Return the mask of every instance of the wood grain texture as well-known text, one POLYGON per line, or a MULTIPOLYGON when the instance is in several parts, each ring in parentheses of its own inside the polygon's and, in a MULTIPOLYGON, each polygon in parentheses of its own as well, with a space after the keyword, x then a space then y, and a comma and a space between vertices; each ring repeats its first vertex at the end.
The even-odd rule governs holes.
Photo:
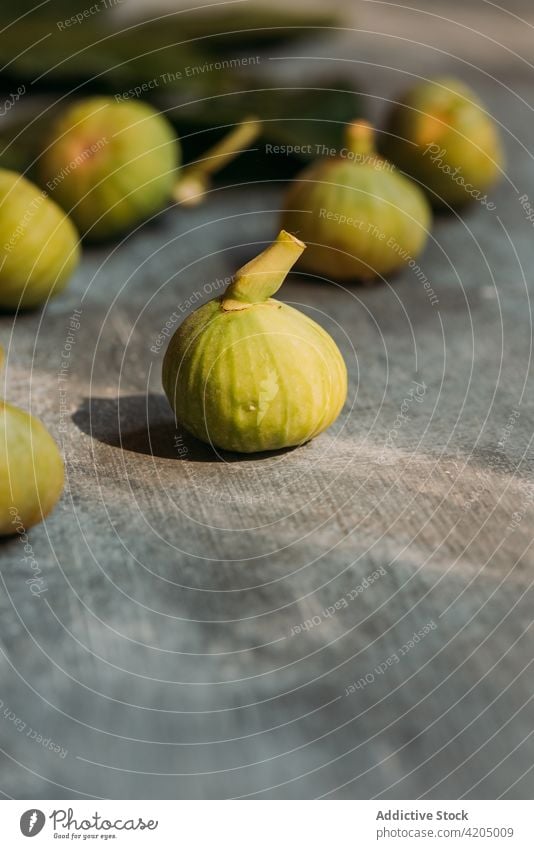
POLYGON ((6 541, 1 548, 0 760, 2 793, 15 797, 254 798, 414 798, 531 798, 534 788, 532 714, 533 435, 531 294, 534 286, 534 234, 517 197, 525 192, 534 197, 534 165, 527 145, 532 89, 525 76, 509 78, 514 94, 470 71, 497 117, 505 123, 509 168, 494 194, 495 213, 476 205, 459 217, 440 215, 420 265, 440 300, 432 306, 421 281, 411 269, 376 286, 340 286, 293 273, 280 295, 320 321, 335 336, 350 366, 349 401, 334 428, 296 451, 261 457, 218 456, 176 429, 160 385, 161 351, 150 350, 172 313, 187 314, 275 233, 280 186, 215 190, 206 205, 192 212, 172 211, 115 247, 91 248, 68 292, 39 314, 0 318, 1 342, 6 346, 8 399, 39 415, 58 439, 66 457, 67 487, 58 509, 29 538, 47 591, 34 598, 26 581, 31 575, 20 539, 6 541), (57 384, 70 316, 81 309, 80 324, 70 348, 68 381, 57 384), (410 398, 406 421, 395 424, 404 398, 410 398), (406 648, 413 634, 431 624, 428 633, 406 648), (414 380, 425 387, 419 400, 413 401, 414 380), (361 581, 378 570, 378 578, 364 589, 361 581), (67 754, 45 748, 49 739, 67 754))

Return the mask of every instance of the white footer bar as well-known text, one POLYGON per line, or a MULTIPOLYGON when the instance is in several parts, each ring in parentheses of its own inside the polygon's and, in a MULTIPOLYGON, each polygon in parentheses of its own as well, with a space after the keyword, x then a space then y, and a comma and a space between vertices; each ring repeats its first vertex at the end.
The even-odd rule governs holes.
POLYGON ((487 849, 532 849, 534 841, 530 802, 526 801, 386 801, 185 801, 129 800, 107 801, 22 800, 0 802, 0 844, 8 849, 20 846, 44 847, 72 845, 125 847, 146 846, 197 849, 291 849, 299 847, 346 847, 360 849, 376 846, 380 849, 448 849, 452 847, 483 847, 487 849))

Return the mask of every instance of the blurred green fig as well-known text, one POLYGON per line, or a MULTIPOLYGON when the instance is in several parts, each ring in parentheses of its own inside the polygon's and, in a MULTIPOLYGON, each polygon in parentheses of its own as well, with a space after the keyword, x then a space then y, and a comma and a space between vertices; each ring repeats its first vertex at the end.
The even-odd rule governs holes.
POLYGON ((0 535, 9 535, 21 530, 21 525, 25 530, 39 522, 52 510, 61 495, 64 477, 63 463, 56 444, 42 423, 34 417, 4 401, 0 401, 0 535))
POLYGON ((181 146, 172 126, 165 116, 145 103, 137 101, 119 101, 106 97, 97 97, 75 103, 66 109, 54 123, 40 160, 39 171, 41 183, 73 218, 85 238, 96 240, 117 237, 156 214, 173 200, 184 205, 193 205, 201 201, 208 188, 212 175, 248 146, 259 134, 259 123, 253 118, 245 119, 197 161, 180 170, 181 146))
POLYGON ((290 269, 306 245, 283 230, 273 244, 239 270, 224 295, 203 305, 186 319, 173 336, 164 358, 162 379, 165 392, 179 423, 197 438, 222 449, 248 453, 279 449, 304 443, 330 426, 340 413, 347 395, 347 372, 342 356, 331 336, 316 323, 299 311, 271 297, 280 287, 290 269))
POLYGON ((475 199, 486 202, 485 193, 498 179, 504 164, 503 152, 496 123, 484 108, 476 94, 465 84, 453 78, 442 78, 417 84, 404 95, 398 104, 393 106, 387 119, 382 149, 385 155, 403 171, 419 182, 427 191, 434 206, 461 206, 475 199))
POLYGON ((0 309, 33 308, 59 293, 65 286, 79 262, 79 239, 75 228, 70 220, 57 205, 33 184, 17 173, 0 168, 0 309))
MULTIPOLYGON (((60 497, 63 488, 64 474, 63 462, 55 442, 43 424, 36 418, 4 401, 0 401, 0 535, 9 535, 26 530, 40 521, 51 511, 60 497)), ((3 361, 3 352, 0 348, 0 361, 3 361)))
POLYGON ((67 108, 54 123, 40 160, 39 169, 41 183, 73 218, 82 234, 89 239, 109 238, 122 234, 162 209, 171 198, 176 178, 176 170, 180 163, 180 145, 171 125, 163 115, 145 103, 136 101, 119 102, 107 97, 96 97, 75 103, 67 108))
POLYGON ((365 121, 357 121, 347 127, 346 145, 337 156, 321 158, 296 176, 286 196, 281 221, 283 227, 303 239, 308 246, 300 261, 300 267, 319 275, 340 280, 371 279, 394 271, 417 256, 426 242, 431 220, 431 212, 424 195, 414 183, 397 171, 392 164, 381 158, 375 153, 373 129, 365 121))

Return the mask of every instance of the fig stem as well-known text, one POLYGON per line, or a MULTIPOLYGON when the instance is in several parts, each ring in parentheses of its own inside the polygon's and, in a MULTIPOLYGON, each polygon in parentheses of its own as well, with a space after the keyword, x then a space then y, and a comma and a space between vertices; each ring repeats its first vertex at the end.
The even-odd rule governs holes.
POLYGON ((185 167, 181 172, 173 191, 173 199, 183 205, 193 206, 200 203, 210 184, 210 177, 242 153, 258 138, 262 128, 261 121, 251 116, 246 118, 204 154, 202 158, 185 167))
POLYGON ((222 300, 222 308, 226 311, 245 309, 252 304, 261 303, 267 300, 279 289, 290 270, 305 249, 306 245, 292 234, 282 230, 272 244, 261 253, 237 271, 222 300))
POLYGON ((345 131, 345 143, 347 147, 351 152, 360 157, 369 156, 375 154, 375 149, 374 128, 366 121, 360 119, 349 124, 345 131))

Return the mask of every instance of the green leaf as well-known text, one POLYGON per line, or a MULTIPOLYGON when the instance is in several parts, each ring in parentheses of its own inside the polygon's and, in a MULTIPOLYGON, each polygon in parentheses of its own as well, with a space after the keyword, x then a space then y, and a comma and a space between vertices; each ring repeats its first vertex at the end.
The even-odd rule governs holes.
POLYGON ((318 27, 331 26, 338 21, 331 15, 255 9, 216 11, 212 7, 182 14, 174 13, 149 22, 123 22, 120 30, 115 18, 108 13, 100 12, 66 28, 64 16, 44 14, 45 5, 40 14, 29 15, 14 23, 0 19, 0 78, 51 88, 85 85, 95 90, 114 91, 135 86, 164 74, 203 64, 211 58, 220 59, 223 51, 242 52, 306 37, 318 27))

